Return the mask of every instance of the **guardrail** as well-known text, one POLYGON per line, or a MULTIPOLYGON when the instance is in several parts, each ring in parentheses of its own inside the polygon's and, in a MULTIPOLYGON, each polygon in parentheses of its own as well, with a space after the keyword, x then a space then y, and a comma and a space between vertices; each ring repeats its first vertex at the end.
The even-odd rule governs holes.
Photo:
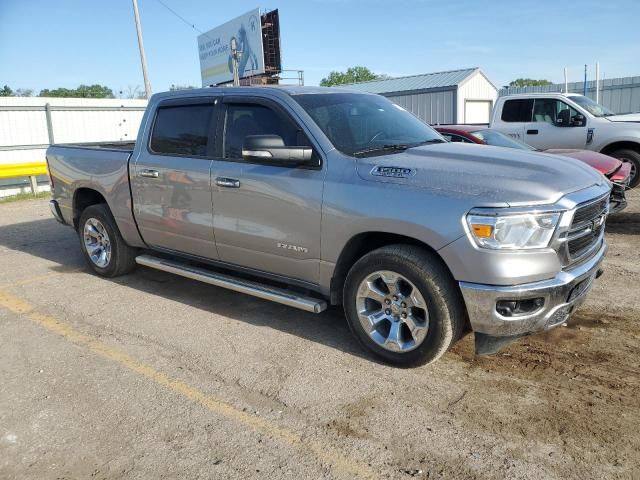
POLYGON ((47 170, 46 163, 42 162, 28 162, 30 163, 12 164, 0 165, 0 179, 5 179, 21 177, 29 177, 31 190, 33 194, 37 194, 37 181, 36 177, 40 175, 47 175, 47 170))

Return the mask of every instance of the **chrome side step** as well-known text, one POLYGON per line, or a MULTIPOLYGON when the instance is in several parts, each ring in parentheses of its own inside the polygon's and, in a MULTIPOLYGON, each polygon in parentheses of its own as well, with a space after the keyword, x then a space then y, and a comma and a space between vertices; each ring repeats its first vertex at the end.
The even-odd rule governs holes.
POLYGON ((324 300, 298 294, 279 288, 261 284, 253 281, 236 278, 232 276, 181 263, 178 261, 165 259, 145 254, 136 257, 136 263, 144 266, 171 273, 202 282, 268 300, 314 313, 320 313, 326 309, 327 305, 324 300))

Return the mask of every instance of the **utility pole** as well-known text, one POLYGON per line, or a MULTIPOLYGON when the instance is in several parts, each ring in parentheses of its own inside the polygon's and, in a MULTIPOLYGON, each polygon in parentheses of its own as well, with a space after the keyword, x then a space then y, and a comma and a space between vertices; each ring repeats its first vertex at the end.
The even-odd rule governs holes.
POLYGON ((596 75, 595 73, 596 86, 595 99, 596 103, 599 103, 599 89, 600 77, 600 73, 599 62, 596 62, 596 75))
POLYGON ((132 0, 138 41, 139 46, 142 69, 144 81, 145 91, 145 95, 147 99, 151 96, 151 86, 148 77, 146 59, 140 22, 137 0, 132 0))
POLYGON ((583 91, 583 95, 586 96, 587 96, 587 64, 585 64, 584 69, 584 76, 583 91))

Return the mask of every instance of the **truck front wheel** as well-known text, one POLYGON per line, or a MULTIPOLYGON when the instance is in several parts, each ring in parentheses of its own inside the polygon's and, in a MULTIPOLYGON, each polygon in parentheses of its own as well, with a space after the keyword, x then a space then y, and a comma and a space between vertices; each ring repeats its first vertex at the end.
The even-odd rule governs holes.
POLYGON ((458 287, 447 268, 437 256, 421 248, 409 245, 391 245, 372 251, 357 261, 348 273, 345 284, 343 304, 350 329, 356 338, 364 347, 390 363, 405 366, 430 363, 440 358, 460 336, 465 323, 464 304, 458 287))
POLYGON ((629 186, 632 188, 636 187, 640 181, 640 153, 634 150, 630 149, 621 149, 613 152, 609 154, 611 156, 620 160, 631 164, 630 182, 629 186))
POLYGON ((78 230, 82 251, 90 267, 101 276, 108 277, 115 277, 130 272, 135 266, 136 250, 125 243, 107 205, 103 204, 88 206, 81 214, 78 230))

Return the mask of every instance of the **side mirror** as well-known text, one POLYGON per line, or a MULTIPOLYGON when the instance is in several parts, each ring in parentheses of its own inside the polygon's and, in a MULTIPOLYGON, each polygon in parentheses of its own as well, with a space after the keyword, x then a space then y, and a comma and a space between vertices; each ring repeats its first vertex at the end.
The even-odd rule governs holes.
POLYGON ((245 137, 242 148, 242 153, 243 159, 250 162, 286 166, 301 166, 314 167, 319 165, 318 161, 314 158, 313 148, 305 146, 285 146, 283 139, 277 135, 253 135, 245 137))
POLYGON ((572 126, 576 126, 581 127, 586 125, 586 118, 581 114, 576 114, 572 119, 572 126))

